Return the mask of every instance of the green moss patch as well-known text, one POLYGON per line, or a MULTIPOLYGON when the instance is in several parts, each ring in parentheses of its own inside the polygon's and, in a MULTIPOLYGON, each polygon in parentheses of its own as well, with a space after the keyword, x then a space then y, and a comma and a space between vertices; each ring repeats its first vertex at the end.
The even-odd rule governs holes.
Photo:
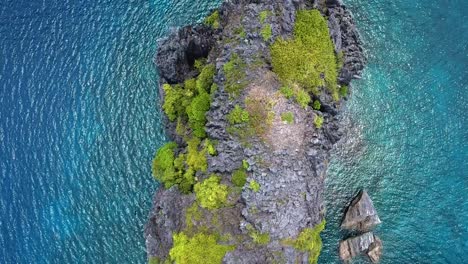
POLYGON ((247 86, 246 77, 246 68, 247 64, 235 53, 231 58, 223 67, 224 73, 226 78, 225 85, 225 90, 232 96, 238 96, 242 90, 247 86))
POLYGON ((206 25, 213 27, 214 29, 218 29, 220 26, 219 14, 218 10, 217 10, 212 13, 212 14, 205 18, 204 23, 206 25))
POLYGON ((333 44, 330 37, 327 23, 325 19, 318 10, 301 10, 296 13, 296 21, 294 29, 294 38, 289 40, 281 39, 277 39, 270 49, 271 53, 273 70, 277 74, 284 85, 288 86, 296 84, 306 91, 319 94, 321 87, 327 87, 335 99, 338 99, 337 86, 337 61, 335 56, 333 44))
POLYGON ((246 182, 247 174, 246 170, 243 168, 241 168, 234 171, 232 177, 232 182, 235 186, 239 187, 243 187, 244 186, 246 182))
POLYGON ((208 263, 213 264, 222 263, 222 260, 227 252, 235 249, 235 246, 218 244, 217 236, 203 233, 198 233, 191 237, 182 232, 173 234, 173 246, 169 253, 171 260, 178 264, 203 264, 208 263))
POLYGON ((294 114, 291 112, 286 112, 281 114, 281 120, 287 123, 287 124, 291 124, 294 123, 294 114))
POLYGON ((308 252, 309 254, 309 264, 316 264, 322 248, 322 241, 319 233, 324 230, 326 223, 327 222, 324 220, 313 228, 305 228, 298 236, 295 240, 287 239, 282 243, 293 247, 298 250, 308 252))
POLYGON ((220 184, 221 178, 216 175, 212 175, 207 179, 202 182, 204 183, 199 183, 195 184, 194 188, 197 200, 203 208, 210 209, 216 209, 224 206, 226 203, 228 195, 228 188, 225 184, 220 184))

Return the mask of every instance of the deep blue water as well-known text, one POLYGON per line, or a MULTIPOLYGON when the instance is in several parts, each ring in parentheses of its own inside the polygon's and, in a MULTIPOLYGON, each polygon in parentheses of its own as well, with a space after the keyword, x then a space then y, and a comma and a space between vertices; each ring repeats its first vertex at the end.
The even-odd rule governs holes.
MULTIPOLYGON (((160 1, 50 0, 43 1, 3 0, 0 13, 0 263, 145 263, 143 228, 156 185, 150 175, 150 163, 155 150, 164 140, 157 110, 157 76, 152 63, 157 37, 165 35, 169 27, 186 24, 198 20, 221 1, 195 0, 160 1)), ((336 250, 340 235, 338 227, 343 208, 359 188, 367 187, 384 222, 376 232, 385 242, 383 263, 467 263, 468 249, 468 134, 467 130, 468 90, 468 53, 467 2, 461 0, 411 1, 407 0, 381 1, 347 0, 356 17, 370 60, 363 79, 355 83, 355 89, 345 114, 352 128, 333 158, 327 182, 327 228, 324 234, 324 249, 319 263, 337 263, 336 250)))
POLYGON ((78 0, 2 0, 0 9, 0 263, 145 263, 143 228, 151 203, 152 194, 157 186, 151 177, 150 166, 155 150, 164 140, 157 110, 157 76, 152 62, 156 48, 156 39, 166 33, 169 27, 191 23, 207 13, 216 3, 212 1, 184 0, 171 1, 147 0, 78 0))

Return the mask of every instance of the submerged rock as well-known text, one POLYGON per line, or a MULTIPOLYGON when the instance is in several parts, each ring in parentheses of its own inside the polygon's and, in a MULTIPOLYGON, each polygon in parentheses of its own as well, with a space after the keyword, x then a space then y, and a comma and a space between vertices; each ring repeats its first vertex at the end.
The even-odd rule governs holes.
POLYGON ((368 232, 356 237, 351 238, 341 241, 339 248, 339 253, 340 259, 346 262, 359 255, 365 254, 370 259, 372 263, 378 263, 380 259, 382 252, 382 243, 380 239, 375 235, 371 232, 368 232))
POLYGON ((365 190, 359 192, 357 196, 353 200, 348 208, 343 221, 340 228, 351 230, 355 230, 363 232, 368 231, 377 225, 381 223, 381 222, 374 207, 373 203, 369 196, 365 190))

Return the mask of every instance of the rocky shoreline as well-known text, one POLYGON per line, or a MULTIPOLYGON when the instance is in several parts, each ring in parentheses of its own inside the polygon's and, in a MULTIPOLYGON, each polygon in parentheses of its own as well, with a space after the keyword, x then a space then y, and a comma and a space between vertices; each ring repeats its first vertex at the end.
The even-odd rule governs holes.
MULTIPOLYGON (((224 2, 217 12, 219 16, 215 22, 181 28, 159 42, 156 62, 160 75, 160 95, 165 95, 163 84, 176 85, 201 75, 195 64, 201 59, 213 66, 214 72, 210 103, 205 115, 204 137, 215 143, 213 155, 206 155, 207 167, 195 172, 195 185, 217 175, 221 184, 228 187, 226 206, 214 209, 204 207, 197 201, 199 197, 194 193, 183 194, 176 185, 165 188, 159 188, 153 199, 153 205, 145 230, 146 247, 149 260, 155 263, 164 263, 174 257, 174 234, 193 236, 197 234, 214 234, 219 245, 227 247, 221 263, 313 263, 313 249, 302 247, 299 242, 303 235, 319 233, 318 227, 325 225, 323 199, 324 183, 330 151, 343 134, 339 112, 349 92, 337 98, 327 90, 311 94, 311 102, 303 108, 289 98, 278 95, 282 85, 272 68, 270 46, 279 38, 292 38, 297 10, 316 8, 328 18, 327 23, 336 54, 341 54, 341 65, 337 76, 339 87, 350 87, 351 80, 359 78, 366 62, 359 36, 350 13, 341 1, 334 0, 310 2, 299 0, 234 0, 224 2), (257 106, 268 109, 263 122, 267 122, 269 126, 255 126, 257 133, 244 135, 240 123, 230 121, 230 114, 239 106, 251 111, 257 106), (227 65, 231 64, 238 68, 245 64, 241 77, 231 83, 227 65), (245 185, 237 188, 233 185, 234 174, 239 171, 245 173, 245 185), (229 91, 230 86, 235 87, 243 85, 242 90, 234 97, 229 91), (284 113, 289 113, 293 118, 290 123, 284 113), (321 120, 320 125, 315 125, 318 116, 321 120)), ((165 131, 169 139, 178 144, 173 153, 185 155, 188 147, 187 133, 180 133, 180 122, 175 122, 165 115, 165 131)))

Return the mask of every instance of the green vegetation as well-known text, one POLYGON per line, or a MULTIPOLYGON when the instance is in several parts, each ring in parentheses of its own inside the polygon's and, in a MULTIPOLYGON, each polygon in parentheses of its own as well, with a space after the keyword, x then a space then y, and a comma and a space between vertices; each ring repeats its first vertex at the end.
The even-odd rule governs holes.
POLYGON ((202 139, 206 137, 205 129, 206 119, 205 113, 209 110, 211 102, 211 94, 213 91, 213 77, 215 73, 215 66, 211 64, 202 66, 204 62, 200 61, 196 62, 196 67, 201 67, 201 71, 198 77, 186 80, 183 85, 179 84, 174 85, 164 84, 163 89, 165 93, 163 108, 170 121, 175 121, 177 118, 177 127, 176 131, 179 135, 183 135, 187 134, 183 131, 187 129, 186 122, 194 136, 202 139))
POLYGON ((234 29, 234 34, 238 35, 239 37, 244 39, 244 37, 245 39, 247 35, 245 30, 244 27, 240 26, 241 27, 236 27, 238 28, 234 29))
POLYGON ((324 120, 322 116, 316 115, 314 120, 314 124, 316 128, 320 129, 322 127, 324 120))
POLYGON ((337 86, 337 67, 333 44, 330 38, 327 22, 318 10, 301 10, 296 13, 296 22, 294 28, 294 38, 289 40, 279 39, 270 47, 271 51, 272 63, 273 69, 285 86, 290 86, 296 84, 305 91, 317 94, 320 92, 320 88, 326 86, 336 100, 338 99, 337 86))
POLYGON ((272 109, 274 105, 273 101, 269 98, 265 96, 260 96, 258 97, 250 97, 246 98, 245 102, 246 108, 249 114, 249 128, 251 134, 255 133, 255 135, 262 136, 267 132, 269 128, 272 124, 274 119, 274 113, 272 109))
POLYGON ((269 233, 262 233, 256 230, 252 225, 248 224, 247 227, 248 232, 249 230, 249 235, 253 240, 256 244, 263 245, 265 245, 269 243, 270 241, 270 237, 269 233))
POLYGON ((204 23, 206 25, 213 27, 214 29, 218 29, 220 27, 219 14, 218 10, 216 10, 209 16, 205 18, 204 23))
POLYGON ((238 105, 235 105, 235 108, 229 113, 227 117, 230 124, 232 125, 237 124, 241 124, 249 122, 249 114, 246 110, 242 108, 238 105))
POLYGON ((189 167, 195 171, 203 171, 203 172, 207 170, 207 161, 206 156, 207 152, 206 148, 200 149, 199 147, 201 142, 199 138, 194 137, 187 142, 187 157, 186 162, 189 167))
POLYGON ((264 41, 267 41, 271 39, 272 35, 272 28, 270 24, 266 24, 268 25, 264 25, 261 31, 261 35, 264 41))
POLYGON ((290 124, 294 123, 294 114, 291 112, 284 112, 286 113, 282 113, 281 116, 282 121, 284 121, 288 124, 290 124))
POLYGON ((248 170, 250 166, 250 165, 247 160, 244 159, 242 162, 242 166, 244 170, 248 170))
POLYGON ((235 246, 225 245, 218 244, 216 236, 203 233, 197 233, 192 237, 188 237, 184 232, 173 234, 173 246, 170 251, 169 254, 172 261, 178 264, 203 264, 207 263, 214 264, 221 264, 224 256, 228 251, 234 250, 235 246))
POLYGON ((294 97, 294 90, 287 86, 284 86, 280 88, 280 92, 288 99, 290 99, 294 97))
POLYGON ((295 240, 287 239, 284 243, 288 245, 292 246, 298 250, 305 251, 309 253, 309 264, 316 264, 322 248, 322 241, 320 235, 321 231, 323 231, 325 227, 326 221, 324 220, 313 228, 305 228, 298 236, 295 240))
POLYGON ((344 85, 340 88, 340 93, 341 97, 346 97, 348 94, 348 86, 344 85))
POLYGON ((223 68, 226 79, 225 86, 225 90, 232 96, 238 96, 248 83, 245 81, 246 75, 245 71, 247 64, 236 54, 232 54, 230 61, 224 64, 223 68))
POLYGON ((318 110, 322 109, 321 108, 321 104, 320 101, 316 100, 313 102, 313 109, 318 110))
POLYGON ((263 10, 265 11, 261 11, 259 14, 260 19, 260 23, 263 24, 267 21, 265 20, 272 15, 272 12, 268 10, 263 10))
POLYGON ((217 154, 216 148, 215 145, 216 142, 212 142, 211 140, 207 139, 205 139, 204 144, 204 149, 206 150, 208 154, 212 156, 216 156, 217 154))
POLYGON ((305 91, 301 89, 298 89, 295 97, 297 102, 301 107, 305 109, 308 105, 310 103, 311 99, 310 95, 305 91))
POLYGON ((337 72, 339 73, 341 70, 344 64, 344 51, 341 51, 336 54, 336 58, 337 72))
POLYGON ((213 174, 207 179, 202 182, 204 183, 199 183, 195 184, 194 188, 197 200, 203 208, 212 209, 220 208, 226 204, 228 193, 228 188, 225 184, 220 184, 221 178, 218 176, 213 174))
POLYGON ((175 159, 174 152, 177 147, 177 144, 173 142, 169 142, 159 149, 153 162, 152 170, 154 177, 158 180, 163 184, 165 188, 169 188, 175 185, 178 185, 181 192, 186 193, 190 192, 195 181, 194 176, 194 172, 190 170, 185 171, 185 164, 184 166, 185 155, 181 154, 175 159))
POLYGON ((247 174, 246 170, 243 168, 239 168, 241 169, 238 169, 233 172, 232 179, 233 184, 238 187, 242 187, 244 186, 246 182, 247 174))
POLYGON ((254 192, 258 192, 259 191, 261 186, 260 185, 257 181, 253 180, 251 180, 249 184, 249 188, 253 190, 254 192))

